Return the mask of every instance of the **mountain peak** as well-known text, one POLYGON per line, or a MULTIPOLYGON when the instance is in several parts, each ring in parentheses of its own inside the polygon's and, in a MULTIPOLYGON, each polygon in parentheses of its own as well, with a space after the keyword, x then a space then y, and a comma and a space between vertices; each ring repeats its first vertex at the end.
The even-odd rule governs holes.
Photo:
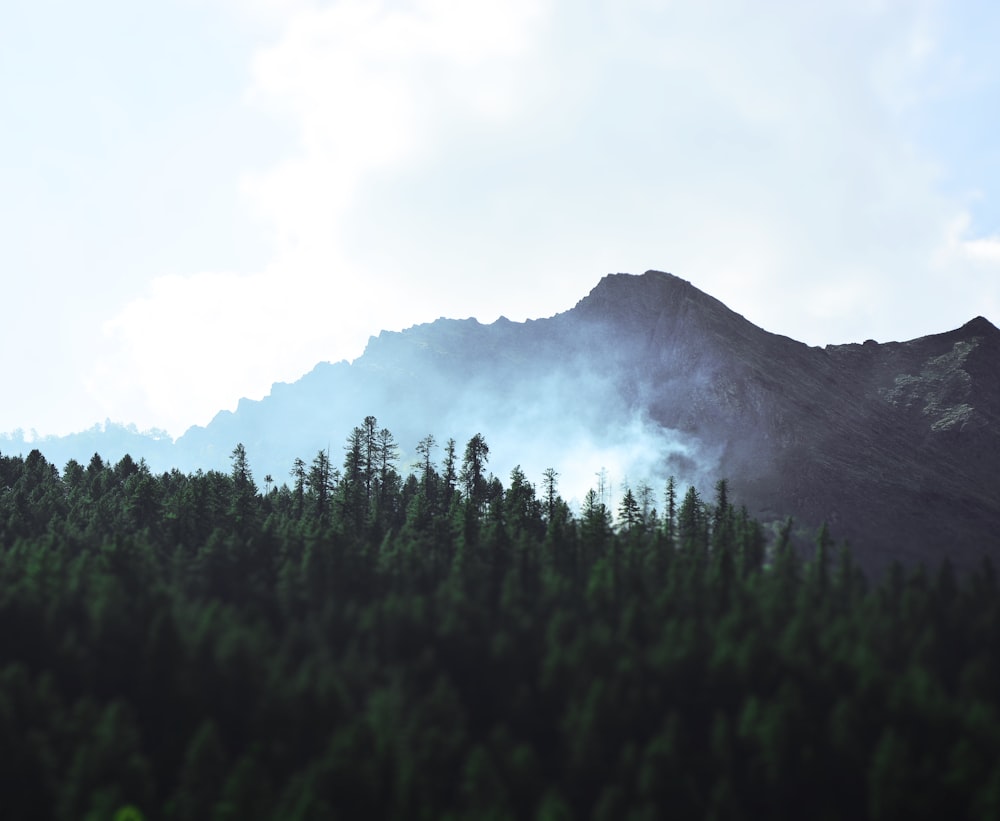
POLYGON ((665 311, 673 313, 683 312, 696 306, 702 310, 736 316, 724 304, 700 290, 688 281, 669 273, 653 270, 649 270, 640 275, 624 273, 609 274, 603 277, 587 296, 578 303, 575 310, 581 314, 599 318, 630 319, 659 316, 665 311))
POLYGON ((647 270, 644 274, 638 275, 627 273, 610 273, 604 276, 591 291, 588 297, 601 296, 605 297, 616 296, 638 292, 656 292, 665 296, 671 292, 678 293, 686 290, 698 291, 690 282, 670 273, 654 270, 647 270))
POLYGON ((1000 330, 988 320, 984 317, 980 315, 965 323, 959 330, 967 335, 984 335, 995 336, 1000 335, 1000 330))
POLYGON ((607 274, 597 285, 570 313, 583 319, 616 327, 616 333, 644 337, 648 343, 662 349, 683 350, 707 350, 711 345, 720 344, 725 348, 744 347, 754 340, 754 344, 770 347, 780 338, 761 329, 716 299, 682 278, 662 271, 648 270, 643 275, 607 274))

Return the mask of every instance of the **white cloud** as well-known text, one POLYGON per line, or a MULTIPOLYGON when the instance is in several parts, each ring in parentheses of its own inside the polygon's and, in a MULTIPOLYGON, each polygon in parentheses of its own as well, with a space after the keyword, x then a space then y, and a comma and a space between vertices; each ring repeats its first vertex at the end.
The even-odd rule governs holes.
POLYGON ((450 107, 471 109, 476 114, 498 118, 510 113, 515 104, 513 84, 503 78, 518 76, 513 62, 527 48, 541 19, 539 4, 523 2, 484 5, 442 0, 424 0, 401 8, 367 0, 351 0, 329 6, 314 8, 291 17, 279 42, 256 57, 249 99, 255 104, 292 117, 300 129, 301 147, 298 155, 262 177, 249 178, 245 189, 261 213, 278 226, 278 233, 284 240, 321 241, 330 234, 366 173, 400 163, 426 148, 450 107))
POLYGON ((962 247, 967 257, 973 261, 987 264, 995 267, 997 275, 1000 276, 1000 237, 994 236, 963 241, 962 247))
POLYGON ((375 277, 346 261, 341 250, 342 221, 366 177, 419 155, 449 119, 465 116, 497 123, 516 109, 514 61, 529 48, 544 17, 542 3, 516 2, 486 6, 443 0, 425 0, 403 5, 352 0, 332 5, 262 2, 254 9, 265 21, 281 20, 280 38, 255 56, 247 102, 295 122, 299 139, 297 150, 266 172, 245 175, 241 191, 274 243, 274 255, 257 273, 213 272, 161 276, 103 327, 111 349, 88 380, 91 392, 111 411, 129 406, 130 421, 162 427, 177 435, 192 423, 204 423, 221 408, 232 407, 240 396, 263 396, 274 381, 294 379, 323 359, 358 355, 369 334, 407 324, 414 301, 397 280, 375 277))

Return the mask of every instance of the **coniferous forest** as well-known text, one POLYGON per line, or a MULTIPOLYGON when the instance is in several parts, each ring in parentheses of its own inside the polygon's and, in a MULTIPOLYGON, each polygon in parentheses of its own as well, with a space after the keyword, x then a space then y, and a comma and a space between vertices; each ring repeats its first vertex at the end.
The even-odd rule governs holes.
POLYGON ((992 564, 960 577, 949 567, 894 567, 881 579, 867 579, 824 526, 807 552, 794 547, 792 523, 772 532, 731 501, 739 492, 720 480, 709 499, 693 488, 627 488, 614 501, 593 490, 573 509, 562 499, 554 470, 532 481, 516 468, 504 482, 489 473, 489 445, 480 434, 463 446, 426 437, 416 447, 417 463, 403 467, 393 435, 370 416, 350 433, 344 448, 293 461, 287 477, 253 476, 251 455, 237 444, 230 472, 152 473, 140 459, 52 465, 39 451, 0 459, 0 816, 15 819, 635 818, 802 819, 999 818, 1000 808, 1000 596, 992 564))

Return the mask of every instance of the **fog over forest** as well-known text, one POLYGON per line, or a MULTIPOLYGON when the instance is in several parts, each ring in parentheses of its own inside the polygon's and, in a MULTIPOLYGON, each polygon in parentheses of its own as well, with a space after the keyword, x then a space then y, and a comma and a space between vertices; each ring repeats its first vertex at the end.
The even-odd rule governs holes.
POLYGON ((71 458, 85 464, 94 453, 142 458, 153 471, 227 470, 232 447, 241 442, 256 476, 286 484, 296 458, 309 462, 323 451, 334 466, 342 465, 350 431, 369 415, 391 432, 399 448, 399 470, 405 474, 417 460, 416 444, 432 434, 439 462, 449 437, 461 448, 479 433, 490 447, 488 470, 505 482, 517 465, 537 487, 546 469, 558 471, 562 495, 577 509, 590 488, 601 489, 612 508, 627 488, 647 488, 660 510, 668 476, 708 494, 719 477, 729 479, 754 516, 774 527, 793 515, 804 539, 825 521, 841 529, 868 570, 882 573, 893 560, 935 562, 948 555, 962 568, 974 568, 984 550, 983 535, 1000 528, 1000 501, 988 492, 1000 435, 1000 392, 994 375, 1000 358, 1000 331, 981 316, 954 330, 910 341, 811 347, 760 328, 684 280, 659 271, 636 275, 605 276, 574 308, 549 318, 519 322, 445 319, 371 337, 363 355, 352 362, 320 363, 294 383, 276 383, 263 400, 241 400, 235 411, 221 411, 207 426, 191 428, 175 441, 109 423, 62 438, 0 437, 0 452, 24 454, 37 444, 61 467, 71 458))

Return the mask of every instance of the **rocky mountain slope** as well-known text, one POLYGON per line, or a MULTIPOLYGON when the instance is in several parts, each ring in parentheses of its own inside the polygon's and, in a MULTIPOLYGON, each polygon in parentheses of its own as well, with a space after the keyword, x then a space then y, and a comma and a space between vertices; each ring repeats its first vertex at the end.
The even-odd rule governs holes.
MULTIPOLYGON (((445 319, 371 339, 364 355, 352 363, 322 364, 294 384, 277 384, 261 402, 242 400, 235 413, 222 412, 205 428, 192 428, 169 449, 158 440, 147 458, 156 469, 226 468, 234 443, 244 442, 258 478, 269 472, 283 482, 296 455, 307 460, 328 446, 336 463, 346 434, 369 413, 392 431, 407 456, 425 434, 463 441, 482 431, 493 450, 492 469, 503 478, 515 458, 535 482, 550 465, 575 485, 562 485, 563 496, 582 496, 602 466, 615 484, 647 482, 659 493, 668 474, 710 492, 715 478, 728 477, 735 496, 766 521, 792 515, 806 532, 827 520, 836 538, 849 540, 865 566, 877 572, 892 559, 937 561, 947 555, 959 566, 972 566, 984 552, 1000 558, 1000 331, 981 316, 954 331, 905 342, 852 344, 815 348, 762 330, 680 278, 653 270, 641 276, 608 275, 575 308, 551 318, 519 323, 445 319)), ((91 436, 78 460, 102 449, 91 436)))

